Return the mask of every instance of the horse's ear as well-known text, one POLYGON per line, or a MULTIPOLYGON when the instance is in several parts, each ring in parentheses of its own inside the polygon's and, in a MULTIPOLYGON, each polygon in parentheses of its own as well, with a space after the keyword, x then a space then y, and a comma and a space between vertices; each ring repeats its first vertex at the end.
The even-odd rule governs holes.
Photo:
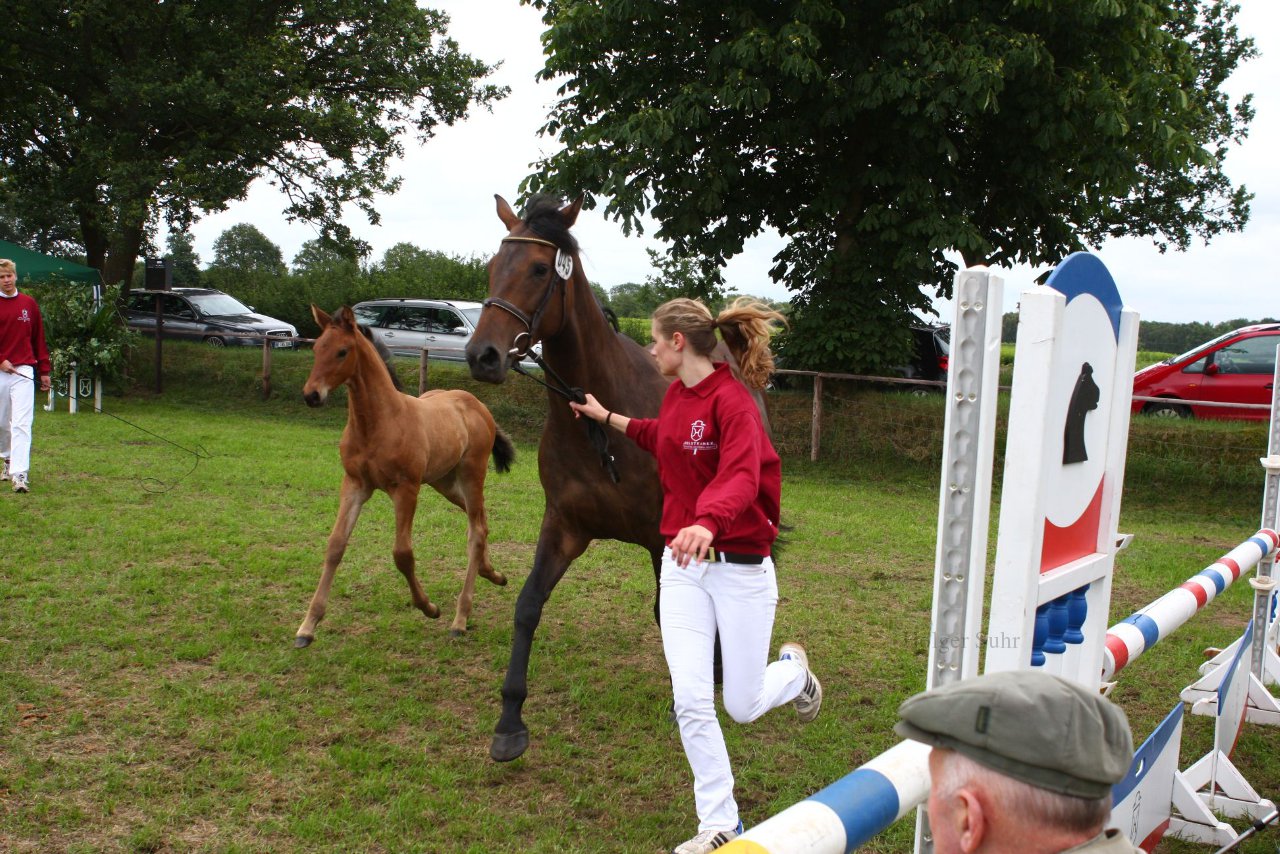
POLYGON ((331 316, 314 304, 310 305, 313 318, 322 331, 331 323, 331 316))
POLYGON ((561 209, 560 211, 566 227, 572 227, 575 223, 582 206, 584 199, 584 195, 579 195, 573 202, 561 209))
POLYGON ((521 224, 521 220, 502 196, 495 194, 497 206, 497 213, 500 219, 510 232, 521 224))
POLYGON ((357 332, 357 326, 353 312, 349 307, 344 305, 335 311, 331 319, 332 324, 347 332, 357 332))

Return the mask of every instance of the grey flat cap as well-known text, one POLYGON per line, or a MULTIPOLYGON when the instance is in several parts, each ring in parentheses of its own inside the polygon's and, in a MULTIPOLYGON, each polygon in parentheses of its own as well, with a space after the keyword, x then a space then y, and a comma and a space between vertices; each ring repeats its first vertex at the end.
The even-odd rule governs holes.
POLYGON ((1037 671, 1022 670, 983 675, 910 697, 899 706, 897 734, 938 747, 952 749, 989 768, 1029 784, 1063 794, 1092 799, 1104 797, 1127 774, 1133 755, 1132 735, 1124 711, 1095 692, 1067 680, 1037 671))

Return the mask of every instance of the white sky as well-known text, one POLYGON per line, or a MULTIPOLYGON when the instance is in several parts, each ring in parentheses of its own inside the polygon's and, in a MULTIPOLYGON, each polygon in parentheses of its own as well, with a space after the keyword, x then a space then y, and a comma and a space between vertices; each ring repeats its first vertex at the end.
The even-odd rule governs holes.
MULTIPOLYGON (((555 95, 554 86, 533 79, 542 65, 540 13, 513 0, 425 0, 451 15, 450 33, 466 52, 488 63, 504 62, 491 81, 510 87, 512 93, 489 113, 481 110, 453 128, 443 128, 425 147, 406 139, 407 154, 395 170, 405 179, 399 193, 377 201, 383 224, 371 227, 358 211, 347 218, 348 225, 373 247, 372 260, 400 241, 451 254, 489 256, 504 232, 495 214, 493 194, 501 194, 514 204, 518 187, 533 162, 559 144, 536 134, 555 95)), ((1242 233, 1220 236, 1210 245, 1161 255, 1150 243, 1138 240, 1111 241, 1098 252, 1116 279, 1122 298, 1145 319, 1172 322, 1217 321, 1280 315, 1280 304, 1271 254, 1280 244, 1280 74, 1280 4, 1272 0, 1240 0, 1239 29, 1254 38, 1261 56, 1241 68, 1228 84, 1232 93, 1252 92, 1257 113, 1247 141, 1228 156, 1227 173, 1255 194, 1250 222, 1242 233)), ((641 282, 652 272, 645 248, 665 249, 652 236, 656 228, 648 225, 644 236, 624 236, 620 225, 604 218, 600 207, 582 214, 575 228, 589 280, 608 289, 624 282, 641 282)), ((202 266, 212 261, 215 238, 236 223, 251 223, 282 248, 287 263, 316 232, 310 224, 285 222, 283 198, 263 182, 257 183, 244 201, 233 203, 227 212, 206 216, 191 231, 202 266)), ((744 253, 729 263, 725 275, 729 289, 785 301, 789 292, 767 278, 772 256, 783 243, 769 232, 748 242, 744 253)), ((1005 311, 1014 310, 1018 295, 1041 271, 1019 266, 1005 272, 1005 311)), ((938 305, 942 317, 949 320, 950 305, 938 305)))

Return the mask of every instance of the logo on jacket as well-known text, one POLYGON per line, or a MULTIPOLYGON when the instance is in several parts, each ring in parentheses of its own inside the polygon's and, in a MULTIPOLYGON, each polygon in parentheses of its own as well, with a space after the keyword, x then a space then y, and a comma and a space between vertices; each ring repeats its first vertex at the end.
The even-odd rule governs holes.
POLYGON ((30 317, 27 309, 23 308, 18 318, 19 321, 26 323, 30 323, 30 317))
POLYGON ((690 439, 683 444, 683 449, 687 451, 691 451, 696 455, 699 451, 718 450, 718 443, 714 441, 705 441, 704 438, 706 427, 706 423, 700 419, 692 422, 690 432, 690 439))

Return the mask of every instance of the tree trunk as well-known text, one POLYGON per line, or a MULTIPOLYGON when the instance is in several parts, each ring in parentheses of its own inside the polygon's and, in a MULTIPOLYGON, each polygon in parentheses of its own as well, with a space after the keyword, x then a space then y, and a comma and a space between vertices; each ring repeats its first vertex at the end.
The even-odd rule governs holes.
POLYGON ((123 294, 128 292, 132 283, 134 269, 141 247, 144 227, 140 223, 121 226, 110 243, 104 265, 101 269, 107 285, 121 284, 123 294))

